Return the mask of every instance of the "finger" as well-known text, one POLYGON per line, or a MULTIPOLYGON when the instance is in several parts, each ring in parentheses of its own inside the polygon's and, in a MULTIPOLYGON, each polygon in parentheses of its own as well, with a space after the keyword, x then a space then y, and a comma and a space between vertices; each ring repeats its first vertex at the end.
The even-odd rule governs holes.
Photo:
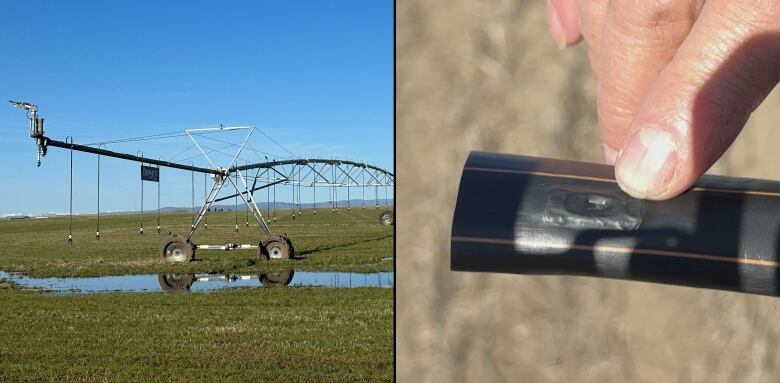
POLYGON ((744 125, 748 117, 777 83, 780 76, 780 22, 780 2, 765 2, 741 0, 710 0, 704 6, 696 23, 670 63, 665 67, 653 85, 631 124, 630 136, 618 156, 616 167, 616 177, 623 190, 636 197, 652 199, 665 199, 673 197, 690 187, 724 152, 744 125))
POLYGON ((677 49, 688 34, 695 21, 703 0, 665 1, 614 0, 609 3, 604 24, 600 60, 600 70, 607 75, 601 77, 597 87, 597 98, 598 118, 606 160, 614 162, 615 156, 611 154, 621 147, 631 122, 653 82, 666 64, 671 60, 677 49))
POLYGON ((604 22, 606 15, 609 0, 580 0, 577 5, 579 20, 579 25, 582 37, 585 42, 590 65, 594 77, 598 82, 600 70, 599 61, 604 22))
POLYGON ((547 19, 548 31, 556 42, 561 48, 573 45, 581 40, 581 35, 577 13, 576 0, 547 0, 547 19))

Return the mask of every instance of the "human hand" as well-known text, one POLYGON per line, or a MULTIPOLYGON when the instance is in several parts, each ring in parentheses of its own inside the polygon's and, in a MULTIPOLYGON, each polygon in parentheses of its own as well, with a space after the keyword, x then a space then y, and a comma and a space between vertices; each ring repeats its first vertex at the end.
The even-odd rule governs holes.
POLYGON ((547 18, 549 31, 559 45, 568 47, 584 39, 592 71, 597 82, 597 101, 599 125, 606 162, 615 164, 615 174, 621 188, 634 197, 659 200, 671 198, 685 191, 721 156, 736 137, 751 114, 780 80, 780 0, 736 0, 547 0, 547 18))

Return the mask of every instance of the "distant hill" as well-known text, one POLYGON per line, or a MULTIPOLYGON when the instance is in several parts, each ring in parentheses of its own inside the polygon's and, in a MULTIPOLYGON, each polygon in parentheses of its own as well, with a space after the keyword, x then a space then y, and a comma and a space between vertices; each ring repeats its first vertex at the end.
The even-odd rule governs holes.
MULTIPOLYGON (((377 200, 371 200, 351 199, 348 204, 352 207, 361 207, 364 203, 366 207, 376 206, 377 200)), ((223 211, 235 211, 235 204, 219 204, 211 206, 211 212, 220 209, 223 211)), ((193 209, 190 207, 164 207, 159 210, 162 212, 189 212, 193 209)), ((292 209, 298 205, 287 202, 276 202, 276 210, 292 209)), ((140 211, 130 210, 128 211, 121 211, 101 212, 101 215, 118 215, 138 213, 140 211)), ((260 210, 265 212, 269 207, 273 210, 274 204, 263 202, 257 204, 260 210)), ((317 202, 316 207, 325 209, 331 206, 327 200, 323 202, 317 202)), ((347 207, 347 200, 338 200, 338 207, 343 208, 347 207)), ((315 207, 313 203, 303 203, 300 207, 307 209, 315 207)), ((238 211, 244 211, 247 207, 239 200, 238 211)), ((378 202, 379 207, 385 206, 385 200, 381 198, 378 202)), ((394 203, 394 199, 388 199, 387 203, 392 207, 394 203)), ((144 212, 156 212, 156 209, 145 209, 144 212)), ((195 205, 195 211, 198 211, 202 205, 195 205)), ((15 216, 6 218, 7 219, 20 219, 15 216)), ((54 215, 60 216, 68 214, 59 213, 54 215)), ((83 215, 90 215, 88 214, 80 214, 83 215)), ((30 218, 25 216, 24 218, 30 218)))

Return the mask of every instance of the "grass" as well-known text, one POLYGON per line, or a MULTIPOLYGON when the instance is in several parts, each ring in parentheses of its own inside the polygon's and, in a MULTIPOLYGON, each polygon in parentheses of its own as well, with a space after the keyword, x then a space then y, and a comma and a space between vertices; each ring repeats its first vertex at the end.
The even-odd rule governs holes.
POLYGON ((216 381, 359 382, 391 381, 393 360, 392 293, 390 289, 364 288, 352 289, 302 288, 235 290, 206 293, 165 294, 161 293, 58 295, 27 291, 0 281, 0 381, 28 382, 51 381, 95 382, 129 382, 146 381, 185 382, 216 381))
MULTIPOLYGON (((191 220, 191 213, 168 213, 161 216, 162 233, 156 233, 156 214, 147 213, 144 217, 145 236, 139 236, 140 215, 101 216, 101 241, 95 241, 96 216, 74 216, 73 221, 73 246, 67 244, 69 217, 0 221, 0 269, 18 272, 37 277, 56 276, 84 276, 153 273, 256 273, 260 271, 290 269, 314 271, 375 272, 392 270, 393 262, 381 259, 393 256, 393 226, 380 226, 378 218, 381 211, 373 208, 348 210, 342 208, 335 213, 327 209, 319 209, 315 216, 311 209, 305 209, 302 215, 292 220, 292 210, 277 211, 278 220, 270 226, 273 233, 287 233, 293 242, 297 259, 287 261, 257 262, 256 250, 221 251, 217 250, 198 250, 195 261, 187 264, 171 264, 159 258, 159 245, 169 232, 187 234, 191 220)), ((263 236, 256 223, 250 227, 245 227, 246 215, 242 210, 238 215, 239 233, 234 232, 236 215, 230 212, 208 213, 208 230, 198 229, 193 238, 194 242, 200 244, 222 244, 227 242, 257 244, 263 236)))
POLYGON ((16 284, 13 281, 2 278, 0 278, 0 290, 12 290, 10 289, 17 290, 21 288, 16 284))
MULTIPOLYGON (((156 381, 173 382, 242 381, 329 382, 384 382, 393 380, 393 290, 376 288, 336 289, 320 288, 233 289, 204 293, 133 293, 55 294, 23 288, 7 280, 0 280, 0 382, 66 381, 71 382, 119 382, 156 381)), ((299 219, 292 220, 287 210, 272 227, 273 232, 289 234, 301 259, 282 262, 256 262, 255 251, 199 251, 196 262, 176 266, 158 260, 158 245, 168 231, 184 233, 191 221, 188 212, 162 215, 165 234, 155 233, 156 215, 146 215, 146 236, 137 235, 140 215, 101 217, 101 241, 94 240, 95 216, 74 217, 74 246, 66 245, 68 218, 0 221, 0 269, 44 277, 169 272, 249 272, 280 269, 345 271, 392 271, 393 262, 382 262, 382 258, 393 256, 393 228, 379 225, 377 209, 341 211, 304 212, 299 219)), ((210 213, 209 230, 196 233, 195 243, 256 243, 259 238, 258 228, 239 227, 239 233, 234 233, 235 216, 231 213, 210 213)))

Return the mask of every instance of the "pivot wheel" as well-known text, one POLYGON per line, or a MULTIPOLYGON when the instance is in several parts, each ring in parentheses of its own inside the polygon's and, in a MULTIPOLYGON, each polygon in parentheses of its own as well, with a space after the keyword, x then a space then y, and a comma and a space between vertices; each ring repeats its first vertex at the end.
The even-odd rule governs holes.
POLYGON ((290 240, 284 236, 276 235, 270 235, 258 246, 258 255, 260 259, 269 260, 279 260, 290 259, 294 257, 294 250, 290 240))
POLYGON ((190 262, 194 257, 195 249, 195 245, 190 242, 187 238, 177 235, 170 235, 162 241, 160 249, 160 255, 162 259, 172 262, 190 262))
POLYGON ((166 292, 172 292, 189 291, 189 290, 195 279, 195 276, 191 274, 159 274, 158 277, 159 284, 162 290, 166 292))
POLYGON ((381 213, 379 218, 380 222, 380 224, 387 226, 393 225, 394 223, 394 215, 392 211, 387 210, 381 213))
POLYGON ((291 281, 294 275, 294 270, 289 270, 287 271, 276 272, 261 274, 259 278, 261 285, 264 287, 274 287, 287 286, 291 281))

